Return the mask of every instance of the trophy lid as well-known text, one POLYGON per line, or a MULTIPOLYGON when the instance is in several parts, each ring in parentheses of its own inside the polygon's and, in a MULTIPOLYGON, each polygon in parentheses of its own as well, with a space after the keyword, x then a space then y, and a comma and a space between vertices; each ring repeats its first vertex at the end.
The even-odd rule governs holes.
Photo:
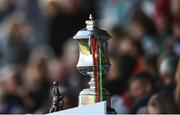
POLYGON ((104 38, 109 39, 111 37, 106 31, 101 29, 97 27, 97 21, 94 21, 92 15, 90 14, 89 20, 88 20, 84 23, 86 23, 86 28, 83 29, 77 32, 77 34, 72 38, 77 39, 89 39, 91 35, 93 35, 97 38, 99 39, 103 38, 104 40, 104 38))

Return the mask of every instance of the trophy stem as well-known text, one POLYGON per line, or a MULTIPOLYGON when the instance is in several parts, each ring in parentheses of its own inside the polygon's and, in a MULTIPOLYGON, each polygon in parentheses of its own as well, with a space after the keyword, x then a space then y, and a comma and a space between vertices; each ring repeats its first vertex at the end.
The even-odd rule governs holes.
POLYGON ((91 78, 88 84, 89 84, 90 88, 91 89, 95 89, 96 85, 95 87, 95 81, 94 77, 91 77, 91 78))
POLYGON ((79 99, 79 106, 91 104, 96 103, 96 90, 95 89, 96 87, 94 79, 94 74, 95 73, 91 72, 86 73, 91 77, 91 79, 88 84, 89 84, 89 88, 84 89, 80 92, 79 99))

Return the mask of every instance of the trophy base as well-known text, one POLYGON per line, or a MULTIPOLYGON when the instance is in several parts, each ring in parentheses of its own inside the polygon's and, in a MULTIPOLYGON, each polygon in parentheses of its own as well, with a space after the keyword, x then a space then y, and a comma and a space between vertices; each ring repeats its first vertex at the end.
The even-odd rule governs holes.
MULTIPOLYGON (((85 105, 87 105, 97 103, 96 99, 97 93, 96 95, 95 89, 88 88, 90 89, 86 89, 82 90, 79 96, 79 107, 85 105)), ((106 106, 107 114, 117 114, 113 108, 111 108, 110 100, 110 96, 109 92, 105 89, 103 89, 104 94, 103 97, 104 97, 103 101, 106 101, 106 106)))
MULTIPOLYGON (((95 87, 94 76, 93 78, 91 74, 91 79, 89 83, 88 83, 90 87, 91 88, 84 89, 80 92, 79 99, 79 106, 84 105, 92 104, 98 102, 96 99, 97 95, 98 95, 95 89, 95 87)), ((103 101, 105 100, 107 101, 107 105, 110 106, 110 94, 107 90, 103 88, 103 101)))
MULTIPOLYGON (((96 103, 99 101, 96 100, 97 94, 95 91, 95 89, 87 88, 89 89, 85 89, 80 92, 79 99, 79 106, 83 105, 94 104, 92 103, 96 103)), ((107 101, 107 106, 110 106, 110 96, 109 92, 105 89, 103 89, 103 95, 104 93, 103 98, 104 96, 103 101, 107 101)))
MULTIPOLYGON (((88 83, 90 87, 90 88, 83 89, 80 93, 79 98, 79 107, 83 105, 87 105, 99 102, 96 100, 97 95, 98 95, 95 89, 95 83, 94 79, 93 74, 92 72, 87 73, 90 75, 91 79, 89 83, 88 83)), ((108 92, 107 90, 103 88, 103 100, 101 101, 106 101, 107 113, 116 113, 111 107, 111 103, 109 90, 108 92)))

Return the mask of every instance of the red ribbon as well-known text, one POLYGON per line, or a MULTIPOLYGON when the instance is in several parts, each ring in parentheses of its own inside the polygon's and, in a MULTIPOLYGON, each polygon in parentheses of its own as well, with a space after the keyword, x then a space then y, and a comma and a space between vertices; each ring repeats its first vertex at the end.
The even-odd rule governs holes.
POLYGON ((100 100, 100 86, 99 82, 100 84, 98 73, 98 41, 92 34, 91 38, 92 48, 91 52, 92 50, 93 61, 94 67, 93 71, 94 69, 94 75, 96 87, 96 92, 97 96, 96 97, 96 101, 99 102, 100 100))

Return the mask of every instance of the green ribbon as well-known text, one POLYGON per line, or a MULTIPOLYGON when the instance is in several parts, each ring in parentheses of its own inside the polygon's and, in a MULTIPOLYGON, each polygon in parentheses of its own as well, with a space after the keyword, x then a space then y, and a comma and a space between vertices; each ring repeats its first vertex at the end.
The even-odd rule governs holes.
POLYGON ((103 79, 102 76, 103 78, 102 73, 102 50, 101 52, 102 46, 102 42, 100 39, 99 44, 99 69, 100 83, 100 101, 103 101, 103 79))

